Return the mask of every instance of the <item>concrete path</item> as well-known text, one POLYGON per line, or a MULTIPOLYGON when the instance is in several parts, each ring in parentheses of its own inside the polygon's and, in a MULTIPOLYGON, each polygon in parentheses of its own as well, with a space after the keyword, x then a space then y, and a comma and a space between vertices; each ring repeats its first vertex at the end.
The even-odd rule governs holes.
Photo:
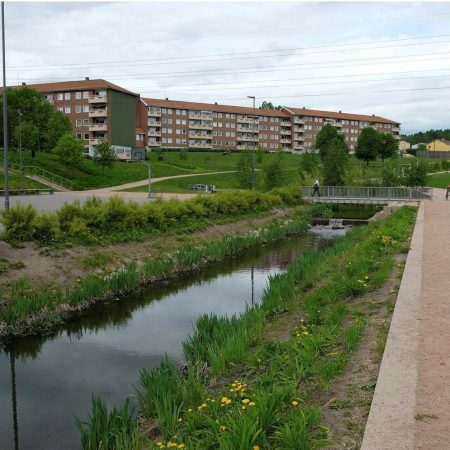
MULTIPOLYGON (((120 185, 103 188, 84 191, 82 192, 87 192, 91 194, 95 194, 99 193, 121 191, 137 187, 146 186, 148 185, 148 177, 147 179, 135 182, 128 183, 120 185)), ((200 173, 196 174, 194 173, 178 175, 169 176, 156 178, 152 178, 152 184, 162 181, 173 179, 190 177, 195 176, 201 176, 219 174, 229 173, 233 173, 236 171, 220 171, 218 172, 214 172, 200 173)))
POLYGON ((445 201, 445 189, 434 189, 434 200, 421 203, 393 317, 362 445, 362 450, 450 450, 450 201, 445 201))

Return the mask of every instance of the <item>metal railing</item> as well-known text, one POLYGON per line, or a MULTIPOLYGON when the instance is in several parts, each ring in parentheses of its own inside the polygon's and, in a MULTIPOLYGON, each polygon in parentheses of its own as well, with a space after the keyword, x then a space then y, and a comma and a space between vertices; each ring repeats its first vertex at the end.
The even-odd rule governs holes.
MULTIPOLYGON (((22 166, 22 170, 24 175, 35 175, 40 177, 46 180, 53 182, 62 186, 68 189, 73 190, 74 186, 74 182, 49 171, 38 166, 22 166)), ((20 173, 20 165, 14 162, 10 161, 8 163, 8 167, 12 170, 16 171, 20 173)))
MULTIPOLYGON (((413 200, 432 199, 432 195, 433 189, 426 187, 371 187, 349 186, 321 186, 319 190, 319 195, 316 193, 314 197, 325 199, 349 199, 362 200, 366 199, 373 200, 413 200)), ((300 190, 304 198, 313 197, 315 187, 308 186, 300 186, 300 190)))

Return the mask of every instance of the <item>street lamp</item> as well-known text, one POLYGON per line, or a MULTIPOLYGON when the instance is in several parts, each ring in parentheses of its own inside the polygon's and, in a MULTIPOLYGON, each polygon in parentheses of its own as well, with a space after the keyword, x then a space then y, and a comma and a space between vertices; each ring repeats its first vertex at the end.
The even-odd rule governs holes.
POLYGON ((255 124, 256 126, 255 113, 255 103, 256 99, 255 96, 248 96, 246 97, 253 100, 253 142, 252 163, 252 188, 255 189, 255 177, 255 155, 256 139, 255 124))
POLYGON ((152 198, 151 181, 151 164, 146 162, 142 160, 140 160, 138 161, 144 164, 148 167, 148 178, 149 182, 148 189, 148 197, 149 199, 152 198))
POLYGON ((20 187, 23 188, 23 168, 22 149, 22 132, 21 123, 22 113, 19 109, 18 113, 19 115, 19 161, 20 181, 20 187))
POLYGON ((8 165, 8 148, 7 107, 7 99, 6 80, 5 57, 5 38, 4 15, 4 3, 2 0, 1 5, 2 35, 2 52, 3 74, 3 136, 4 144, 3 142, 4 152, 3 156, 4 158, 4 168, 5 190, 5 211, 9 211, 9 188, 8 165))

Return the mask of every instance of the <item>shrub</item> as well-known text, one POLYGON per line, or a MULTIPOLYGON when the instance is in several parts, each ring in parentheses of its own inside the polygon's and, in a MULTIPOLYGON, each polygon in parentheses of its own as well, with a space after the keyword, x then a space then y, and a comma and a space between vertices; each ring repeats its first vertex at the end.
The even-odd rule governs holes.
POLYGON ((72 221, 68 226, 68 235, 72 237, 80 236, 84 236, 89 233, 88 232, 88 228, 86 222, 83 218, 79 217, 75 217, 72 221))
POLYGON ((81 207, 80 202, 77 200, 72 203, 65 203, 61 209, 57 211, 57 215, 59 220, 60 226, 63 231, 67 231, 69 229, 70 225, 74 219, 74 218, 79 217, 79 218, 83 216, 81 207))
POLYGON ((450 168, 450 161, 446 160, 442 160, 441 162, 441 166, 442 170, 448 171, 450 168))
POLYGON ((37 213, 35 208, 30 205, 23 205, 19 203, 5 212, 3 212, 1 218, 2 224, 4 225, 6 237, 11 240, 18 241, 24 241, 32 238, 34 230, 34 223, 37 213))
POLYGON ((55 214, 43 214, 36 217, 34 223, 34 232, 33 236, 36 240, 44 242, 50 242, 56 240, 60 236, 61 232, 59 223, 58 218, 55 214))

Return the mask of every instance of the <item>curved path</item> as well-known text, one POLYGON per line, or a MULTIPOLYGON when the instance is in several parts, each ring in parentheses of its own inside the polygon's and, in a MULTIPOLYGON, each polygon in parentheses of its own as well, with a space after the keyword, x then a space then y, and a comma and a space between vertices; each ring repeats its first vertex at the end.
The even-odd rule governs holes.
POLYGON ((366 450, 441 450, 450 449, 450 356, 449 350, 450 330, 450 201, 445 201, 445 189, 435 189, 433 201, 423 201, 420 206, 405 268, 386 345, 361 449, 366 450))

